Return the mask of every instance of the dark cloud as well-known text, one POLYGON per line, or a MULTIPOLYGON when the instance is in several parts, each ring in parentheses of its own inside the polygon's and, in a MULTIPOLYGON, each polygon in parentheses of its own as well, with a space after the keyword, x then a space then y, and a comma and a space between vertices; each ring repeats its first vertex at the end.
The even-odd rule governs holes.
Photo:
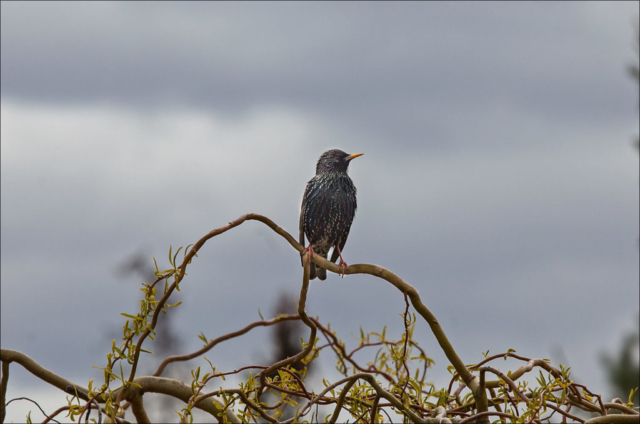
POLYGON ((436 124, 456 117, 473 120, 480 107, 511 109, 535 116, 586 121, 611 119, 630 115, 627 81, 619 77, 623 64, 621 53, 629 49, 629 43, 613 47, 608 33, 595 30, 583 17, 585 6, 579 3, 498 5, 413 3, 401 5, 378 3, 366 6, 355 4, 320 5, 287 3, 266 6, 213 3, 177 5, 81 4, 47 5, 10 3, 3 6, 3 64, 2 87, 4 97, 56 102, 113 102, 150 108, 178 103, 215 109, 218 113, 241 112, 257 106, 283 104, 327 115, 359 127, 361 132, 372 131, 415 145, 425 143, 419 134, 436 133, 444 144, 455 136, 436 124))

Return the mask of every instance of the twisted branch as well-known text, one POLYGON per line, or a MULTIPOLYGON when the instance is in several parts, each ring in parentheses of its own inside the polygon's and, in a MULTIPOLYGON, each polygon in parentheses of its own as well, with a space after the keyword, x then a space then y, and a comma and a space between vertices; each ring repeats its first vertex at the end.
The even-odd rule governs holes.
MULTIPOLYGON (((240 422, 228 407, 234 402, 224 406, 215 396, 225 393, 237 395, 245 405, 267 421, 276 423, 276 419, 264 412, 278 407, 281 403, 271 407, 262 405, 260 398, 264 392, 273 389, 309 400, 292 418, 283 423, 295 422, 314 405, 337 403, 331 421, 336 421, 345 401, 354 401, 348 394, 351 388, 361 378, 376 392, 367 398, 363 405, 370 410, 370 421, 375 422, 378 408, 386 414, 384 406, 391 406, 414 422, 431 422, 434 418, 424 418, 416 412, 428 415, 431 411, 420 405, 402 403, 407 383, 399 396, 382 388, 371 373, 378 373, 394 384, 395 379, 380 370, 360 367, 351 357, 355 351, 348 355, 335 336, 316 320, 308 317, 305 311, 306 299, 309 286, 310 263, 307 254, 303 258, 303 279, 298 306, 298 315, 285 315, 252 323, 240 330, 219 337, 193 353, 167 357, 151 377, 135 377, 143 342, 153 331, 168 299, 183 279, 188 265, 199 250, 208 240, 250 220, 260 221, 286 240, 299 253, 304 249, 292 236, 268 218, 257 214, 247 214, 205 235, 186 253, 182 264, 178 267, 174 282, 169 286, 160 300, 156 302, 151 322, 137 340, 129 379, 122 388, 106 393, 106 397, 119 403, 120 399, 129 401, 138 422, 149 422, 142 401, 143 392, 155 392, 173 396, 205 411, 217 418, 224 413, 228 422, 240 422), (173 362, 189 360, 204 354, 219 343, 244 334, 259 326, 269 326, 287 320, 301 320, 310 330, 308 342, 298 354, 267 367, 261 367, 259 387, 247 392, 235 389, 220 390, 209 394, 199 395, 204 385, 194 394, 192 387, 175 380, 159 377, 167 366, 173 362), (268 381, 268 375, 293 363, 307 357, 314 348, 318 328, 327 338, 328 344, 316 349, 316 353, 324 347, 331 346, 342 360, 346 359, 364 373, 351 375, 327 387, 317 396, 309 393, 298 376, 290 372, 300 388, 279 387, 268 381), (327 391, 346 383, 338 399, 325 397, 327 391), (255 391, 255 402, 246 397, 255 391), (390 402, 381 406, 380 398, 390 402), (211 402, 204 401, 213 397, 211 402)), ((464 418, 463 422, 482 421, 493 415, 502 419, 514 417, 499 410, 500 399, 487 400, 486 390, 501 386, 503 380, 521 400, 515 400, 506 394, 516 408, 519 401, 530 402, 529 397, 519 391, 514 381, 537 366, 549 371, 556 378, 562 377, 560 372, 542 360, 532 360, 509 353, 505 355, 529 361, 508 377, 495 368, 481 365, 503 355, 488 358, 469 369, 458 356, 435 317, 423 303, 416 289, 389 270, 372 264, 356 264, 344 269, 318 255, 313 255, 312 262, 336 274, 368 274, 387 281, 404 294, 407 305, 405 312, 405 336, 402 351, 403 364, 409 380, 409 370, 405 360, 408 343, 408 300, 429 326, 441 348, 456 371, 449 388, 459 376, 464 382, 453 397, 459 406, 455 411, 442 408, 441 420, 449 413, 465 416, 467 410, 476 404, 478 414, 464 418), (464 385, 470 389, 476 402, 461 406, 458 396, 464 385), (496 374, 501 380, 485 381, 484 375, 486 371, 496 374), (471 370, 480 371, 480 378, 472 374, 471 370), (490 405, 497 408, 498 412, 488 411, 490 405)), ((603 415, 586 422, 639 422, 637 411, 615 403, 603 404, 601 398, 580 385, 570 384, 566 402, 603 415), (597 399, 598 405, 583 399, 578 387, 597 399), (608 409, 619 409, 628 415, 605 415, 608 409)), ((1 393, 4 419, 4 398, 7 384, 9 363, 15 361, 48 383, 63 390, 69 385, 78 393, 88 394, 87 389, 72 383, 44 368, 27 356, 19 352, 1 349, 1 357, 3 365, 1 393)), ((568 412, 547 404, 565 417, 575 418, 568 412)), ((212 378, 231 373, 216 373, 212 378)), ((134 342, 131 335, 126 344, 134 342)), ((365 418, 366 410, 358 419, 365 418)))

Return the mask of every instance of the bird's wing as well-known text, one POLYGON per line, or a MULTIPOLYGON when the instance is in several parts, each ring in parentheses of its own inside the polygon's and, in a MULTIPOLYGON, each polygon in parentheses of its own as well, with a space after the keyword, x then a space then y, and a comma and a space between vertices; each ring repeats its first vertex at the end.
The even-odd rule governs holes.
POLYGON ((304 199, 303 201, 300 214, 299 225, 299 242, 304 248, 305 246, 305 239, 303 225, 304 204, 304 199))
POLYGON ((335 263, 339 256, 339 251, 341 252, 343 251, 350 231, 351 225, 355 216, 356 211, 357 207, 357 201, 354 193, 353 196, 347 196, 344 202, 340 202, 340 212, 343 217, 347 217, 347 225, 345 229, 342 233, 340 238, 334 247, 333 251, 331 257, 331 262, 335 263), (336 246, 339 247, 339 250, 335 248, 336 246))
POLYGON ((303 219, 306 200, 306 196, 308 191, 308 186, 307 186, 303 195, 303 198, 301 206, 299 222, 299 242, 304 248, 305 246, 305 239, 303 223, 303 219))

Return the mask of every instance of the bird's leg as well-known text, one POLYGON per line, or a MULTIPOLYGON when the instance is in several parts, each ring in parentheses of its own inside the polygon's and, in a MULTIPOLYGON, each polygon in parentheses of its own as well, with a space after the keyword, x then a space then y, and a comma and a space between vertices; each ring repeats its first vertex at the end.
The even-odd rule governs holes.
POLYGON ((338 245, 335 246, 339 254, 340 260, 340 264, 339 262, 338 266, 339 271, 342 267, 342 278, 344 277, 346 270, 348 266, 346 262, 344 260, 341 253, 340 249, 338 245))
POLYGON ((311 260, 315 252, 314 251, 311 243, 302 251, 301 256, 303 256, 308 253, 309 257, 309 261, 310 265, 312 264, 311 260))

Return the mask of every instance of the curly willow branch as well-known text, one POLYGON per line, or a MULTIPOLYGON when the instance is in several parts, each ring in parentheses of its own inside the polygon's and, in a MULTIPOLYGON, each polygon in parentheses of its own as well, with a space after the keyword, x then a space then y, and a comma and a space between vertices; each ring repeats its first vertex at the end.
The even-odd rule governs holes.
MULTIPOLYGON (((476 395, 479 387, 478 378, 469 371, 455 351, 434 315, 423 303, 416 289, 394 273, 380 266, 368 264, 359 264, 351 265, 345 270, 339 269, 337 265, 315 254, 311 261, 336 274, 368 274, 385 280, 409 297, 414 308, 428 324, 449 361, 454 367, 466 385, 476 395)), ((262 222, 283 238, 295 249, 301 253, 304 249, 291 235, 268 218, 258 214, 250 213, 244 215, 222 227, 213 230, 196 242, 185 256, 183 261, 179 268, 179 273, 176 279, 168 289, 158 304, 149 327, 140 337, 136 345, 133 364, 128 381, 132 381, 135 376, 139 356, 143 342, 155 327, 162 308, 177 285, 183 279, 188 265, 201 247, 210 239, 240 225, 249 219, 262 222)), ((316 328, 312 321, 307 322, 303 319, 306 325, 311 328, 316 328)))
MULTIPOLYGON (((428 324, 449 361, 454 367, 464 382, 471 390, 474 395, 478 395, 479 379, 470 372, 455 351, 434 315, 423 303, 416 289, 394 273, 382 267, 369 264, 357 264, 349 266, 346 270, 339 269, 337 265, 315 254, 312 258, 313 262, 334 273, 351 274, 368 274, 385 280, 409 297, 414 308, 428 324)), ((185 256, 180 266, 178 275, 158 303, 149 327, 139 338, 136 344, 133 363, 130 373, 129 382, 134 380, 142 344, 156 326, 161 310, 175 288, 183 279, 188 265, 201 247, 210 239, 240 225, 249 219, 262 222, 283 238, 295 249, 301 253, 304 249, 291 235, 268 218, 258 214, 251 213, 244 215, 222 227, 213 230, 196 242, 185 256)), ((313 345, 317 329, 315 325, 309 320, 304 312, 304 303, 308 286, 308 278, 305 274, 298 311, 302 321, 312 330, 307 348, 294 357, 306 357, 313 345)), ((258 394, 259 398, 266 383, 265 376, 278 367, 288 365, 283 363, 277 363, 261 374, 261 389, 258 394)))
MULTIPOLYGON (((108 398, 117 402, 122 398, 132 403, 136 419, 140 422, 150 421, 143 407, 142 396, 145 392, 161 393, 175 397, 189 403, 194 395, 192 387, 181 382, 159 376, 169 363, 188 360, 201 355, 223 341, 245 334, 255 327, 272 325, 285 320, 301 320, 311 330, 307 344, 300 353, 263 369, 259 374, 260 385, 256 393, 256 402, 251 401, 242 390, 223 390, 200 396, 194 401, 194 406, 207 412, 218 418, 223 413, 228 422, 240 422, 239 418, 215 396, 221 393, 237 394, 246 405, 256 411, 262 418, 272 422, 277 421, 263 410, 260 397, 269 387, 288 392, 268 382, 268 375, 274 371, 306 357, 314 347, 318 328, 325 334, 329 333, 315 320, 308 317, 304 309, 309 285, 309 257, 303 257, 303 280, 298 307, 298 315, 280 316, 271 320, 263 320, 249 325, 242 329, 215 339, 199 350, 187 355, 172 356, 164 360, 152 377, 135 377, 142 344, 156 326, 161 312, 170 296, 185 276, 186 269, 192 259, 208 240, 250 220, 260 221, 286 240, 294 249, 301 253, 304 249, 292 236, 268 218, 257 214, 246 214, 222 227, 213 230, 203 237, 186 253, 182 264, 178 267, 175 281, 169 286, 156 306, 151 323, 137 341, 129 381, 133 383, 105 394, 108 398)), ((512 416, 499 410, 495 412, 489 410, 485 390, 500 386, 504 380, 523 402, 531 401, 513 382, 519 377, 536 366, 547 369, 557 378, 560 372, 543 361, 517 357, 528 362, 508 377, 495 368, 481 365, 498 357, 490 357, 470 369, 481 372, 481 378, 477 377, 466 367, 453 348, 436 318, 424 304, 415 288, 387 269, 372 264, 354 264, 345 270, 316 254, 311 260, 315 263, 336 274, 368 274, 384 280, 400 290, 427 323, 445 354, 466 386, 471 390, 478 408, 478 414, 463 420, 487 420, 490 415, 508 418, 512 416), (495 374, 501 379, 494 381, 483 381, 486 370, 495 374)), ((307 398, 308 402, 294 417, 283 422, 294 422, 314 405, 323 404, 325 391, 346 383, 335 408, 331 421, 335 422, 352 386, 360 379, 366 381, 376 393, 370 413, 371 421, 376 422, 376 410, 390 405, 414 422, 426 422, 436 418, 424 418, 410 409, 417 405, 405 405, 393 394, 383 389, 377 382, 373 374, 365 372, 347 377, 328 387, 319 395, 312 397, 301 384, 303 392, 293 394, 307 398), (378 404, 384 398, 389 404, 378 404)), ((87 389, 72 383, 37 364, 34 360, 19 352, 0 348, 0 358, 2 362, 2 382, 0 389, 4 406, 9 367, 9 362, 16 362, 41 379, 65 392, 70 385, 76 393, 87 393, 87 389)), ((611 415, 593 418, 586 422, 638 422, 638 414, 630 408, 613 403, 603 404, 598 395, 599 407, 582 399, 578 390, 576 385, 572 385, 572 393, 568 393, 568 403, 606 415, 606 409, 618 409, 631 415, 611 415)), ((568 411, 551 408, 572 419, 568 411)), ((407 337, 405 336, 403 358, 406 352, 407 337)), ((105 403, 99 396, 96 402, 105 403)), ((345 355, 348 360, 353 353, 345 355)), ((516 356, 507 352, 506 356, 516 356)))
MULTIPOLYGON (((394 273, 380 266, 369 264, 357 264, 351 265, 345 270, 339 269, 337 265, 325 259, 318 255, 314 255, 311 261, 336 274, 368 274, 383 279, 390 283, 403 293, 408 296, 415 310, 420 314, 430 327, 439 344, 450 362, 470 389, 475 394, 478 388, 478 378, 469 371, 455 351, 434 315, 423 303, 416 289, 394 273)), ((250 213, 242 216, 235 221, 230 222, 227 226, 214 230, 195 244, 185 259, 190 259, 208 239, 240 224, 247 220, 254 220, 262 222, 283 238, 295 249, 301 253, 304 249, 292 236, 267 217, 257 214, 250 213)))
MULTIPOLYGON (((138 394, 153 392, 168 395, 179 399, 187 403, 192 395, 192 387, 180 381, 162 377, 150 377, 138 377, 132 381, 141 388, 139 388, 133 385, 124 390, 125 394, 123 398, 133 400, 138 394)), ((67 392, 67 386, 71 386, 80 393, 87 394, 88 390, 61 377, 40 365, 30 357, 20 352, 7 349, 0 349, 0 358, 3 363, 17 362, 30 372, 46 382, 66 392, 67 392)), ((196 407, 216 417, 223 411, 221 400, 215 399, 211 402, 199 402, 196 407)), ((241 422, 230 410, 224 411, 229 422, 241 422)), ((114 401, 124 389, 119 388, 107 395, 114 401)), ((103 398, 99 397, 95 400, 100 403, 104 403, 103 398)))

